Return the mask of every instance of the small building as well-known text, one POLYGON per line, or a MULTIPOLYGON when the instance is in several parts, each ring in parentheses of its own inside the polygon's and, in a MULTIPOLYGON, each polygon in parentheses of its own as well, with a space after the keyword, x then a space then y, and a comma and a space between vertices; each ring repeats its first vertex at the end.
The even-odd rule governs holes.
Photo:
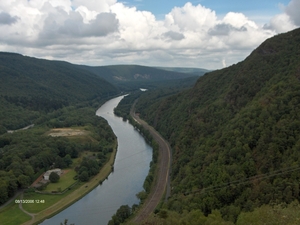
POLYGON ((49 180, 49 177, 52 172, 54 172, 60 176, 62 174, 62 170, 58 168, 57 168, 55 169, 54 169, 46 171, 44 175, 43 176, 44 181, 45 180, 49 180))

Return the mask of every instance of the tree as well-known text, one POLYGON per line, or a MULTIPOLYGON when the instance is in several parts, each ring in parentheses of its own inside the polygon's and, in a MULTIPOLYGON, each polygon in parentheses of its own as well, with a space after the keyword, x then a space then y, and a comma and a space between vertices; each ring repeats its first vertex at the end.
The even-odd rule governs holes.
POLYGON ((126 221, 126 219, 130 217, 132 213, 131 208, 127 205, 123 205, 117 210, 116 214, 113 215, 111 220, 109 221, 108 225, 118 225, 126 221))
POLYGON ((2 180, 0 180, 0 204, 1 204, 7 201, 8 197, 7 186, 6 182, 2 180))
POLYGON ((80 181, 85 182, 89 180, 89 175, 87 171, 85 170, 81 173, 80 173, 78 177, 80 181))
POLYGON ((65 159, 63 159, 67 167, 69 167, 73 162, 71 157, 68 153, 64 158, 65 159))
MULTIPOLYGON (((64 223, 60 223, 60 225, 68 225, 68 219, 66 219, 65 218, 64 223)), ((76 225, 73 223, 71 224, 69 225, 76 225)))
POLYGON ((18 178, 18 182, 21 188, 27 188, 30 184, 30 177, 25 175, 20 175, 18 178))
POLYGON ((49 180, 53 183, 57 183, 59 181, 60 177, 57 173, 53 172, 52 171, 49 177, 49 180))

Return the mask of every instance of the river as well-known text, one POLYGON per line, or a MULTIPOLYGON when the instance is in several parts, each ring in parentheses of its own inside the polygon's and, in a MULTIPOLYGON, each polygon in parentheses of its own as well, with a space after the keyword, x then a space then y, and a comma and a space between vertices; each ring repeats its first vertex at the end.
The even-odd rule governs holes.
POLYGON ((68 224, 73 223, 76 225, 106 225, 113 215, 121 205, 127 205, 131 206, 139 203, 139 199, 136 196, 137 193, 143 190, 143 183, 149 171, 149 167, 152 156, 152 148, 147 144, 142 136, 135 130, 131 124, 114 115, 113 110, 118 104, 124 96, 121 96, 110 100, 103 105, 97 110, 96 115, 106 119, 117 137, 118 143, 117 153, 114 165, 114 170, 103 183, 95 188, 95 189, 78 201, 52 218, 46 220, 41 224, 46 225, 51 225, 56 224, 58 225, 66 219, 68 219, 68 224))

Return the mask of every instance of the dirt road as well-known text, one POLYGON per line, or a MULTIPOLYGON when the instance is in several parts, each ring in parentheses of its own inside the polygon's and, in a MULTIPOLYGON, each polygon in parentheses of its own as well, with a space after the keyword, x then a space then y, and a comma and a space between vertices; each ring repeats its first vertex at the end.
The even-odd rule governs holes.
MULTIPOLYGON (((131 111, 131 116, 140 124, 149 131, 155 140, 159 145, 159 153, 158 168, 157 181, 154 188, 154 191, 152 191, 134 219, 133 220, 134 223, 141 224, 143 220, 145 220, 155 209, 165 193, 166 189, 169 185, 169 172, 171 156, 171 150, 168 142, 164 140, 158 132, 152 127, 142 120, 136 115, 134 110, 135 102, 131 111)), ((167 195, 171 192, 167 191, 167 195)))

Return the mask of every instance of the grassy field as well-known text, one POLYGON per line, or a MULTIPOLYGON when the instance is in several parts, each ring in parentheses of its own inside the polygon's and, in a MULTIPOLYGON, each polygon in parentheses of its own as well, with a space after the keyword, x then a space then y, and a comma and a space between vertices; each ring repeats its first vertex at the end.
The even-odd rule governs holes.
MULTIPOLYGON (((31 217, 23 212, 19 209, 19 204, 16 204, 15 201, 12 201, 8 206, 0 210, 0 224, 3 225, 10 225, 21 224, 31 219, 31 217)), ((19 199, 18 197, 15 199, 19 199)))
POLYGON ((56 183, 49 183, 47 187, 44 191, 47 192, 57 191, 59 192, 63 191, 69 187, 77 181, 73 179, 76 174, 78 174, 72 169, 68 169, 70 170, 64 170, 64 172, 60 177, 59 181, 56 183))
POLYGON ((80 187, 80 185, 75 185, 72 189, 63 194, 43 194, 32 192, 28 193, 24 193, 24 199, 34 200, 36 202, 33 204, 23 204, 23 208, 28 212, 33 213, 38 213, 50 207, 59 201, 65 198, 69 195, 74 191, 75 191, 77 187, 80 187))

